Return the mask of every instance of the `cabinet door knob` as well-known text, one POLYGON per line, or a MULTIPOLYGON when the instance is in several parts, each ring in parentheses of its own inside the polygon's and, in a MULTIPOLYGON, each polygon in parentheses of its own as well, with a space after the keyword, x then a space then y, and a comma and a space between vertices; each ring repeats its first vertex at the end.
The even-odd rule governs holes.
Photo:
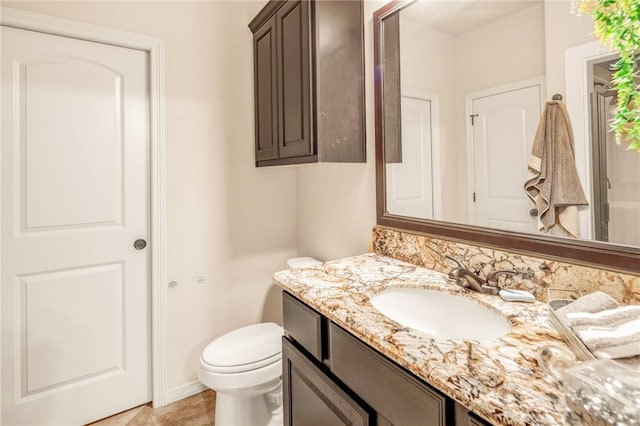
POLYGON ((531 209, 529 213, 531 217, 537 217, 538 215, 538 210, 534 208, 535 209, 531 209))
POLYGON ((143 239, 138 239, 134 242, 133 247, 137 250, 141 250, 145 248, 147 244, 147 242, 143 239))

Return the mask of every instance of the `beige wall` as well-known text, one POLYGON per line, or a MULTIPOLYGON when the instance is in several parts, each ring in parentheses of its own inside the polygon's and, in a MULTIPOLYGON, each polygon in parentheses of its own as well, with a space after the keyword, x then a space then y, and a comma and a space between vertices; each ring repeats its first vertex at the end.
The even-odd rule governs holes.
POLYGON ((456 82, 455 71, 455 37, 446 34, 417 24, 412 19, 403 19, 405 15, 401 11, 400 26, 401 76, 402 93, 427 92, 438 96, 439 118, 438 123, 431 123, 438 128, 439 140, 439 158, 433 158, 441 165, 439 181, 446 184, 448 190, 443 192, 441 207, 441 218, 448 221, 456 221, 458 217, 459 206, 457 197, 451 195, 463 191, 457 176, 459 172, 455 159, 457 154, 456 141, 458 132, 455 116, 456 112, 455 91, 456 82))
POLYGON ((458 93, 458 98, 470 92, 477 91, 535 77, 542 76, 545 72, 545 51, 544 4, 539 4, 508 16, 495 22, 464 34, 456 39, 456 74, 458 93))
POLYGON ((564 57, 566 49, 597 40, 597 36, 593 35, 594 29, 593 19, 587 15, 578 16, 571 13, 571 0, 544 0, 545 12, 545 22, 546 40, 545 44, 546 58, 546 90, 548 100, 556 93, 565 94, 565 62, 564 57))
POLYGON ((298 231, 298 253, 302 256, 311 256, 324 260, 328 260, 365 253, 368 249, 372 229, 376 222, 375 205, 375 171, 373 70, 373 53, 372 16, 374 11, 384 5, 386 1, 364 1, 365 34, 365 63, 367 158, 367 164, 320 164, 297 167, 298 231))
POLYGON ((443 191, 442 216, 444 220, 456 222, 467 222, 467 169, 466 165, 467 147, 465 94, 543 75, 545 70, 544 4, 539 4, 508 16, 493 23, 478 28, 456 37, 426 28, 422 28, 410 19, 401 19, 401 76, 402 88, 412 88, 431 92, 440 95, 440 146, 441 182, 446 184, 447 190, 443 191))
POLYGON ((453 96, 453 87, 455 83, 455 37, 437 31, 430 28, 422 27, 409 19, 404 19, 401 11, 400 35, 401 77, 402 91, 414 89, 441 94, 445 97, 453 96))
POLYGON ((297 253, 296 169, 292 168, 255 169, 253 157, 253 102, 251 33, 247 25, 265 2, 215 2, 2 2, 7 6, 163 38, 166 44, 166 112, 167 258, 167 281, 176 280, 179 286, 168 290, 167 331, 167 390, 197 379, 196 370, 203 347, 214 337, 239 326, 280 317, 279 294, 272 287, 272 273, 285 267, 285 260, 297 253), (206 276, 206 284, 196 284, 194 278, 206 276))
MULTIPOLYGON (((466 94, 544 75, 545 71, 545 48, 544 5, 540 4, 520 11, 490 24, 466 33, 457 38, 455 43, 456 119, 455 123, 458 130, 455 156, 458 160, 457 164, 467 166, 467 114, 465 100, 466 94)), ((462 190, 457 192, 458 197, 459 215, 455 221, 467 222, 467 213, 469 201, 467 186, 467 168, 462 166, 454 178, 458 178, 458 186, 462 190)))

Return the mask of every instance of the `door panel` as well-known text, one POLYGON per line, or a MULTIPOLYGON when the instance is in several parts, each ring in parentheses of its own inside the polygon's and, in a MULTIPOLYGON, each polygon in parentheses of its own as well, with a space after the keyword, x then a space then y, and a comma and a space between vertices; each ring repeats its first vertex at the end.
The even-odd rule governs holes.
POLYGON ((352 398, 332 379, 302 353, 284 336, 282 359, 283 366, 284 426, 370 426, 370 409, 352 398))
POLYGON ((73 225, 106 223, 119 225, 122 221, 122 138, 121 117, 123 112, 122 97, 122 77, 113 70, 84 60, 75 60, 64 57, 53 57, 41 62, 21 63, 19 69, 19 95, 23 98, 22 125, 20 144, 22 159, 20 167, 24 174, 22 193, 25 197, 24 210, 21 216, 25 222, 22 229, 29 230, 73 225), (69 117, 74 117, 73 131, 69 131, 69 117), (73 167, 61 159, 75 158, 73 167))
POLYGON ((2 258, 2 423, 15 425, 88 423, 151 400, 150 373, 149 250, 134 250, 133 241, 149 235, 149 93, 147 52, 2 26, 2 258))
POLYGON ((278 126, 277 79, 276 32, 276 20, 274 16, 262 26, 254 35, 254 61, 256 112, 256 161, 274 159, 278 158, 278 126))
POLYGON ((396 163, 387 164, 387 211, 393 214, 430 219, 434 219, 433 208, 433 198, 432 157, 431 104, 429 100, 402 97, 401 122, 402 139, 400 161, 396 163))
POLYGON ((278 90, 279 113, 279 157, 284 158, 308 155, 314 154, 313 144, 311 132, 311 89, 310 22, 309 1, 292 2, 284 4, 276 13, 279 45, 277 50, 279 73, 278 90))
POLYGON ((474 181, 475 203, 475 225, 525 232, 536 232, 537 223, 535 217, 530 217, 530 211, 533 207, 524 190, 528 161, 540 116, 540 85, 527 87, 472 99, 472 112, 474 116, 473 135, 474 181))
POLYGON ((26 360, 21 369, 26 379, 26 395, 31 395, 69 384, 106 372, 124 369, 123 350, 125 346, 123 339, 124 312, 122 303, 124 270, 122 263, 101 266, 77 268, 65 271, 42 273, 21 277, 21 323, 23 350, 26 360), (82 323, 77 322, 79 318, 83 319, 82 323), (77 354, 85 355, 78 358, 77 354))

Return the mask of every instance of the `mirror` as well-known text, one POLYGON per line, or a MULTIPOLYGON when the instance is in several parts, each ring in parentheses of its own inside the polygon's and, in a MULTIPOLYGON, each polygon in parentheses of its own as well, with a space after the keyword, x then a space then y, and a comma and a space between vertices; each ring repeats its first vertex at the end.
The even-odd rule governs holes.
POLYGON ((640 154, 616 145, 608 124, 616 95, 611 89, 610 66, 616 56, 596 43, 591 17, 571 15, 571 1, 549 1, 426 0, 389 3, 374 14, 376 101, 376 150, 379 224, 507 248, 637 272, 640 240, 640 154), (555 92, 564 98, 574 129, 576 174, 588 205, 578 205, 574 237, 557 225, 541 231, 536 206, 523 187, 530 174, 527 167, 543 109, 555 92), (586 87, 588 95, 582 99, 580 83, 586 87), (565 83, 565 74, 573 77, 565 83))

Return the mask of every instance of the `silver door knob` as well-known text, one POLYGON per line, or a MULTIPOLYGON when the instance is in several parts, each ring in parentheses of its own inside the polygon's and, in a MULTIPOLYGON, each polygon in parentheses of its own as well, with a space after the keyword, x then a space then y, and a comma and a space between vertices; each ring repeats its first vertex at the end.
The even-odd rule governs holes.
POLYGON ((134 242, 133 247, 137 250, 141 250, 145 248, 147 244, 147 242, 143 239, 138 239, 134 242))
POLYGON ((529 213, 531 217, 537 217, 538 215, 538 210, 534 208, 535 209, 531 209, 529 213))

